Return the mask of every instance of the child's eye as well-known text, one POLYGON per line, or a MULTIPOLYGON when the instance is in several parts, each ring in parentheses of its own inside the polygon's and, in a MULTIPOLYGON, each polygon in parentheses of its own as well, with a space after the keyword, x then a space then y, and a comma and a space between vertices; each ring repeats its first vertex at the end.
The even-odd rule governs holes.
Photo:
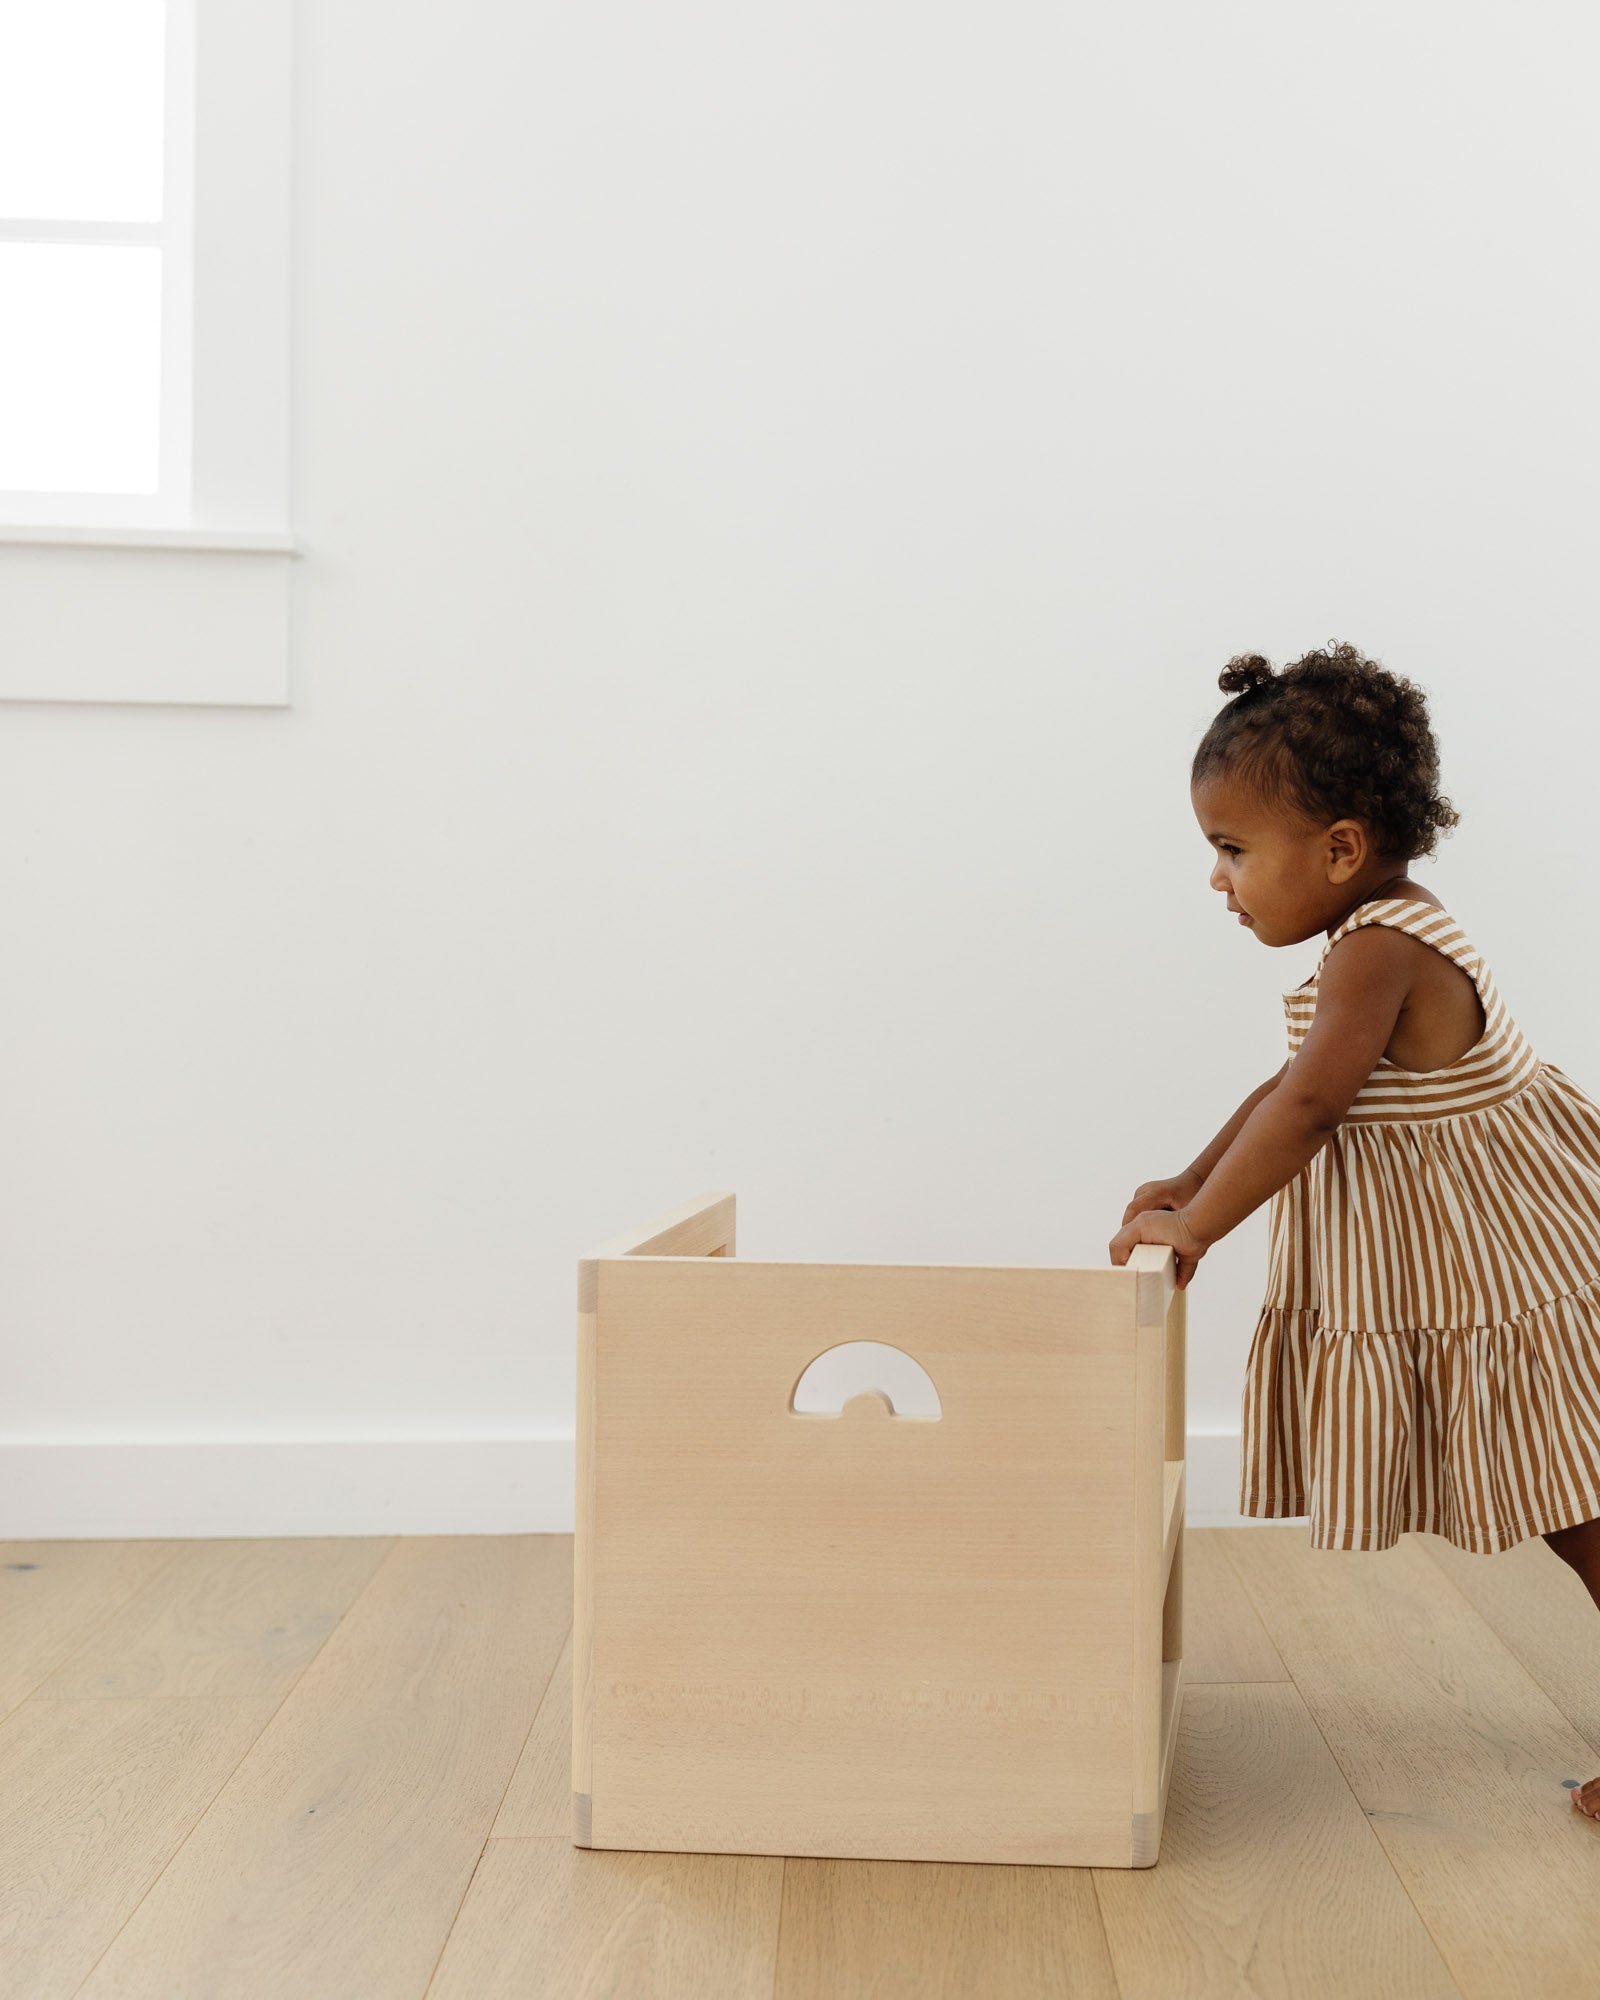
POLYGON ((1225 843, 1220 843, 1221 851, 1233 855, 1237 855, 1240 850, 1236 846, 1231 846, 1225 843))

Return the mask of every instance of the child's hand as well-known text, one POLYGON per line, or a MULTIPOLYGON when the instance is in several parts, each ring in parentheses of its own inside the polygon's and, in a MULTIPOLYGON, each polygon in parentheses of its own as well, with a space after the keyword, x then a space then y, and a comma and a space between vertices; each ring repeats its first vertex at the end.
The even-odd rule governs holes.
POLYGON ((1209 1245, 1198 1237, 1188 1223, 1185 1210, 1151 1209, 1138 1214, 1111 1239, 1109 1249, 1112 1265, 1126 1265, 1132 1248, 1143 1242, 1172 1246, 1176 1253, 1176 1285, 1180 1290, 1188 1285, 1209 1245))
POLYGON ((1136 1190, 1124 1212, 1122 1221, 1125 1226, 1141 1212, 1160 1209, 1181 1209, 1198 1194, 1203 1184, 1203 1176, 1187 1171, 1170 1179, 1143 1183, 1136 1190))

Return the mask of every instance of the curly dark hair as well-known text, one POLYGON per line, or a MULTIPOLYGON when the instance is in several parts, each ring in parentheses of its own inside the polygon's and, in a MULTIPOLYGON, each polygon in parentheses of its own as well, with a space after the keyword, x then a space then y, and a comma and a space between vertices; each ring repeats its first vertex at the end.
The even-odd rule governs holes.
POLYGON ((1353 817, 1366 823, 1382 857, 1409 860, 1433 854, 1438 832, 1456 826, 1460 815, 1438 789, 1438 756, 1423 690, 1345 643, 1331 641, 1326 649, 1309 652, 1277 673, 1262 655, 1236 655, 1219 676, 1218 686, 1234 697, 1213 719, 1194 754, 1191 784, 1223 776, 1247 782, 1265 802, 1319 820, 1353 817))

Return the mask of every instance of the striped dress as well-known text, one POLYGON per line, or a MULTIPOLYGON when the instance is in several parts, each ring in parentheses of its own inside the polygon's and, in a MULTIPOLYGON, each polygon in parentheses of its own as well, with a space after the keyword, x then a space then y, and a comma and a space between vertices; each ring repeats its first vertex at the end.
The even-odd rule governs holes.
POLYGON ((1384 1550, 1407 1530, 1437 1534, 1469 1552, 1493 1553, 1540 1533, 1600 1516, 1600 1107, 1554 1065, 1537 1057, 1504 1008, 1486 965, 1448 913, 1416 900, 1380 899, 1360 906, 1329 937, 1311 979, 1285 995, 1290 1055, 1298 1051, 1312 1018, 1323 961, 1347 931, 1373 922, 1403 929, 1438 950, 1473 977, 1487 1020, 1481 1040, 1454 1064, 1411 1072, 1382 1057, 1324 1146, 1270 1201, 1268 1291, 1250 1346, 1243 1397, 1241 1512, 1268 1519, 1308 1515, 1314 1548, 1384 1550))

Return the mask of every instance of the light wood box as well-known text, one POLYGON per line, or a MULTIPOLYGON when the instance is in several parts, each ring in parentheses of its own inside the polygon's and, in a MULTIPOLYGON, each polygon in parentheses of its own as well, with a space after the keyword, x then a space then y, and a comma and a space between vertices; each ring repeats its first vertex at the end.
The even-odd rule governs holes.
POLYGON ((1181 1701, 1185 1304, 1170 1248, 1142 1245, 1122 1268, 738 1262, 734 1254, 735 1195, 713 1190, 579 1261, 573 1718, 574 1844, 601 1848, 1137 1867, 1156 1862, 1181 1701), (915 1359, 937 1390, 937 1417, 894 1413, 884 1393, 857 1394, 832 1416, 793 1409, 791 1397, 814 1356, 857 1340, 889 1344, 915 1359))

